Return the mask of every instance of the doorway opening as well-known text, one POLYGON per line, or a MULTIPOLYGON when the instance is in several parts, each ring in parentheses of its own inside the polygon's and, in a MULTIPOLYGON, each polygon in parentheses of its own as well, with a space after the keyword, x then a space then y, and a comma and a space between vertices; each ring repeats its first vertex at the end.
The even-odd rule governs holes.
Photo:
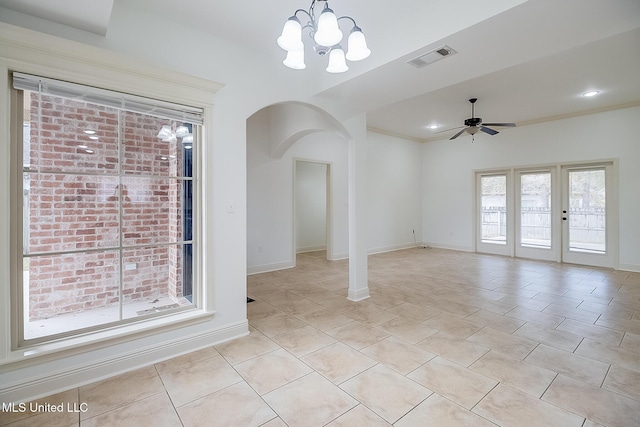
POLYGON ((294 260, 299 253, 317 253, 320 258, 331 260, 333 255, 332 245, 331 208, 331 164, 310 160, 294 159, 294 183, 293 236, 294 260))
POLYGON ((615 161, 610 161, 582 164, 561 164, 533 167, 476 172, 476 251, 518 257, 614 268, 617 261, 617 187, 615 183, 615 161))

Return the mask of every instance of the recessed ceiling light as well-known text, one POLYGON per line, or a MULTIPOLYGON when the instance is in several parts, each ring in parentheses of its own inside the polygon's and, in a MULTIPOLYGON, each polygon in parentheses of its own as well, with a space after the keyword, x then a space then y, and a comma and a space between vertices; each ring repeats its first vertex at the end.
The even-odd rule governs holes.
POLYGON ((187 149, 192 149, 192 146, 190 145, 185 145, 184 148, 187 149))
POLYGON ((436 129, 440 127, 440 125, 438 124, 433 124, 427 127, 430 129, 436 129))
POLYGON ((600 92, 596 90, 591 90, 593 91, 588 91, 583 93, 582 96, 587 97, 592 97, 598 95, 600 92))

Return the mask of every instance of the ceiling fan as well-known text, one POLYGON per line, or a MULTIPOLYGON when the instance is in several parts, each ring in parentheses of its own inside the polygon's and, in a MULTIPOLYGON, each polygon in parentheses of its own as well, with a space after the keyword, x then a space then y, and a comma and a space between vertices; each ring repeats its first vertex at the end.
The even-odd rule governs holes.
POLYGON ((466 132, 474 136, 479 130, 493 136, 499 132, 487 126, 510 127, 515 127, 516 123, 483 123, 481 118, 475 116, 474 108, 477 98, 471 98, 469 101, 472 107, 472 117, 465 120, 464 122, 464 126, 454 128, 439 132, 438 133, 446 132, 452 130, 461 128, 464 128, 448 139, 451 140, 455 139, 463 133, 466 132))

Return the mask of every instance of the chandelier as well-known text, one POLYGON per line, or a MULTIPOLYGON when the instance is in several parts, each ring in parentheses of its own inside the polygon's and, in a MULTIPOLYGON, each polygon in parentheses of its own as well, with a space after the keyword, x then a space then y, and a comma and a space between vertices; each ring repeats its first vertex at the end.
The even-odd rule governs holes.
POLYGON ((340 73, 345 72, 349 69, 345 60, 357 61, 367 58, 371 52, 367 46, 364 34, 353 18, 346 16, 337 17, 329 6, 327 0, 312 0, 309 10, 298 9, 286 22, 281 35, 277 40, 278 45, 288 53, 282 64, 293 69, 302 69, 306 68, 304 60, 304 44, 302 38, 302 31, 308 28, 310 37, 314 42, 313 50, 321 56, 329 55, 329 61, 326 71, 330 73, 340 73), (343 34, 338 25, 340 20, 350 20, 353 25, 348 38, 348 47, 346 55, 340 44, 343 38, 343 34), (315 10, 316 3, 324 3, 324 7, 318 17, 315 10), (305 15, 305 19, 309 19, 303 27, 297 14, 305 15))

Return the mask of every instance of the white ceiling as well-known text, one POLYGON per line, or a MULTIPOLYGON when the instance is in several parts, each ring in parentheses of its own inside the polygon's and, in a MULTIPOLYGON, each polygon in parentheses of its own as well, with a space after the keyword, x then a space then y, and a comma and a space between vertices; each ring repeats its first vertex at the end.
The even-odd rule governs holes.
MULTIPOLYGON (((471 115, 468 98, 477 97, 476 114, 488 122, 515 122, 519 125, 640 103, 640 0, 493 0, 489 2, 466 0, 398 0, 386 3, 363 0, 331 0, 330 5, 338 15, 351 15, 364 30, 373 55, 338 78, 327 78, 319 61, 308 61, 307 73, 323 82, 319 97, 339 102, 356 111, 367 111, 368 125, 373 128, 423 141, 448 137, 456 132, 434 133, 459 126, 471 115), (421 69, 407 65, 406 61, 445 44, 456 50, 456 54, 421 69), (600 90, 601 94, 594 98, 584 98, 579 95, 590 88, 600 90), (436 131, 426 128, 435 122, 442 126, 436 131)), ((284 21, 297 8, 308 9, 310 0, 249 1, 175 0, 115 0, 138 3, 185 25, 269 55, 283 55, 275 43, 284 21)), ((114 0, 0 0, 0 7, 109 37, 109 22, 114 0)))

